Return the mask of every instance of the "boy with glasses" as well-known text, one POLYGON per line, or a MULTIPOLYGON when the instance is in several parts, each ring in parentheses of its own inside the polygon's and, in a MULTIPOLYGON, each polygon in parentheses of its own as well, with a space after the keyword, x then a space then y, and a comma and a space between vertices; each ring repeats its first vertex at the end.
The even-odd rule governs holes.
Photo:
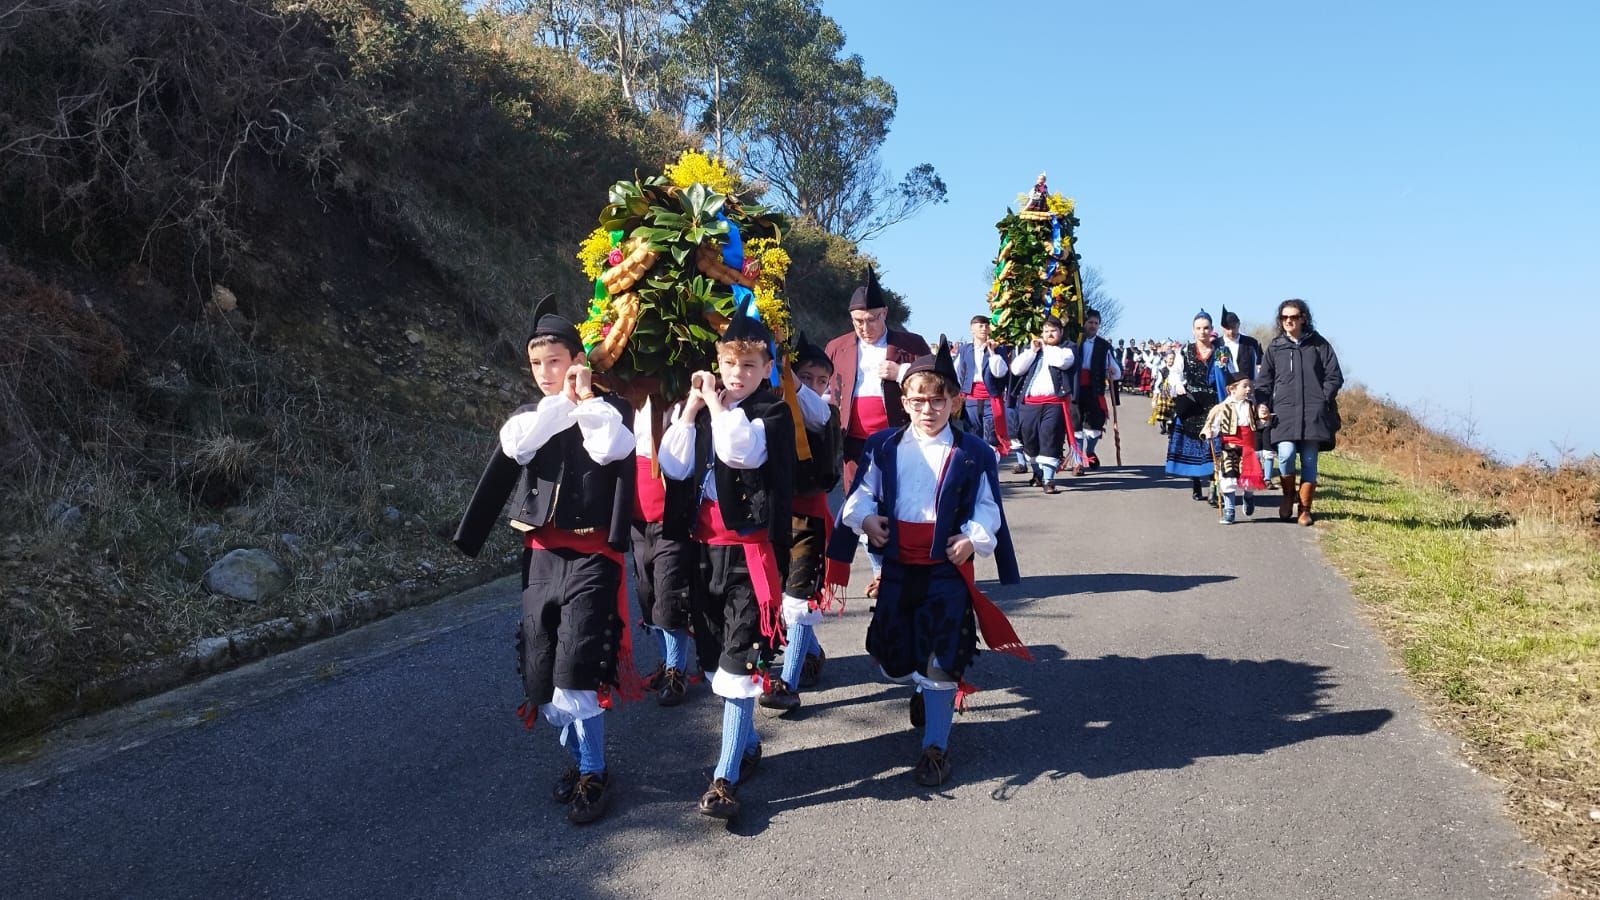
POLYGON ((995 555, 1002 584, 1018 583, 1019 573, 1000 501, 997 456, 979 435, 953 430, 948 423, 959 397, 959 385, 946 341, 941 340, 938 353, 912 362, 902 384, 902 401, 911 425, 881 432, 868 441, 855 479, 845 500, 829 549, 826 581, 835 591, 844 589, 860 532, 884 554, 881 584, 867 636, 867 650, 889 680, 915 683, 911 722, 923 730, 921 754, 913 771, 918 784, 936 788, 950 777, 949 737, 958 690, 973 690, 961 678, 976 653, 979 631, 991 649, 1031 659, 1002 613, 975 586, 972 557, 995 555))

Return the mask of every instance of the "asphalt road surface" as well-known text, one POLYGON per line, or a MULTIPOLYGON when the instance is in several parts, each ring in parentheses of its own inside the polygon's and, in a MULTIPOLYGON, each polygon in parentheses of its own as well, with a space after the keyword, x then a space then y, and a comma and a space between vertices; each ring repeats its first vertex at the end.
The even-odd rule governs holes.
POLYGON ((721 705, 701 686, 676 710, 641 702, 609 715, 608 752, 617 792, 607 819, 575 828, 545 795, 565 756, 543 724, 526 733, 512 714, 521 693, 513 669, 514 585, 497 584, 52 733, 27 756, 0 766, 0 894, 4 897, 618 897, 697 896, 1448 898, 1546 897, 1551 887, 1505 817, 1494 785, 1459 761, 1456 741, 1430 727, 1392 658, 1361 619, 1346 586, 1322 563, 1313 531, 1279 523, 1269 511, 1231 528, 1160 471, 1165 442, 1144 422, 1146 401, 1129 398, 1123 441, 1126 466, 1073 480, 1053 498, 1006 474, 1005 502, 1026 577, 1018 587, 987 586, 1037 657, 1033 664, 985 653, 969 675, 982 689, 951 735, 955 778, 942 790, 920 789, 908 775, 920 745, 906 718, 908 689, 879 681, 862 648, 869 603, 858 599, 819 630, 830 657, 823 685, 790 720, 760 719, 767 759, 741 792, 745 812, 730 827, 695 812, 716 754, 721 705))

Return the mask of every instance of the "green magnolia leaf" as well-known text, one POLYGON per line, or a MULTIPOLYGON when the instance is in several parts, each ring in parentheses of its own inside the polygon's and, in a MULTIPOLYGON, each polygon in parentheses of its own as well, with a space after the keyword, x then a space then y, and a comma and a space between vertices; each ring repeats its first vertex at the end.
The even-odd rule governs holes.
POLYGON ((677 264, 683 265, 691 248, 685 245, 679 244, 671 247, 670 252, 677 264))

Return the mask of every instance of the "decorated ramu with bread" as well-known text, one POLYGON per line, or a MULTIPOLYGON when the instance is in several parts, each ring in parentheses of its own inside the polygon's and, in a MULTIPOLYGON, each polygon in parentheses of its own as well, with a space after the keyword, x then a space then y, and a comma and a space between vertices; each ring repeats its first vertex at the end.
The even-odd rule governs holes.
POLYGON ((773 334, 776 345, 785 345, 793 334, 782 284, 790 259, 780 245, 785 222, 780 215, 738 198, 735 178, 721 165, 698 152, 688 151, 659 175, 614 184, 597 228, 584 242, 577 256, 595 285, 592 300, 579 330, 590 363, 603 382, 632 399, 636 406, 652 395, 670 404, 688 395, 690 373, 713 367, 716 340, 741 300, 748 298, 756 316, 773 334))

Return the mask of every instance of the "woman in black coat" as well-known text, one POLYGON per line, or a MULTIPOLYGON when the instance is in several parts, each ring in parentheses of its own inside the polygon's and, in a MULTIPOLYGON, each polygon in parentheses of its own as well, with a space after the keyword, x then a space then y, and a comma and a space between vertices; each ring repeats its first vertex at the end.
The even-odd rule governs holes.
POLYGON ((1272 417, 1271 436, 1277 447, 1278 466, 1283 493, 1278 516, 1285 522, 1294 516, 1298 474, 1299 525, 1312 525, 1312 510, 1317 480, 1317 454, 1334 448, 1340 421, 1336 399, 1344 380, 1336 354, 1330 344, 1314 330, 1310 307, 1301 299, 1284 300, 1278 307, 1277 333, 1264 352, 1256 392, 1262 418, 1272 417))

